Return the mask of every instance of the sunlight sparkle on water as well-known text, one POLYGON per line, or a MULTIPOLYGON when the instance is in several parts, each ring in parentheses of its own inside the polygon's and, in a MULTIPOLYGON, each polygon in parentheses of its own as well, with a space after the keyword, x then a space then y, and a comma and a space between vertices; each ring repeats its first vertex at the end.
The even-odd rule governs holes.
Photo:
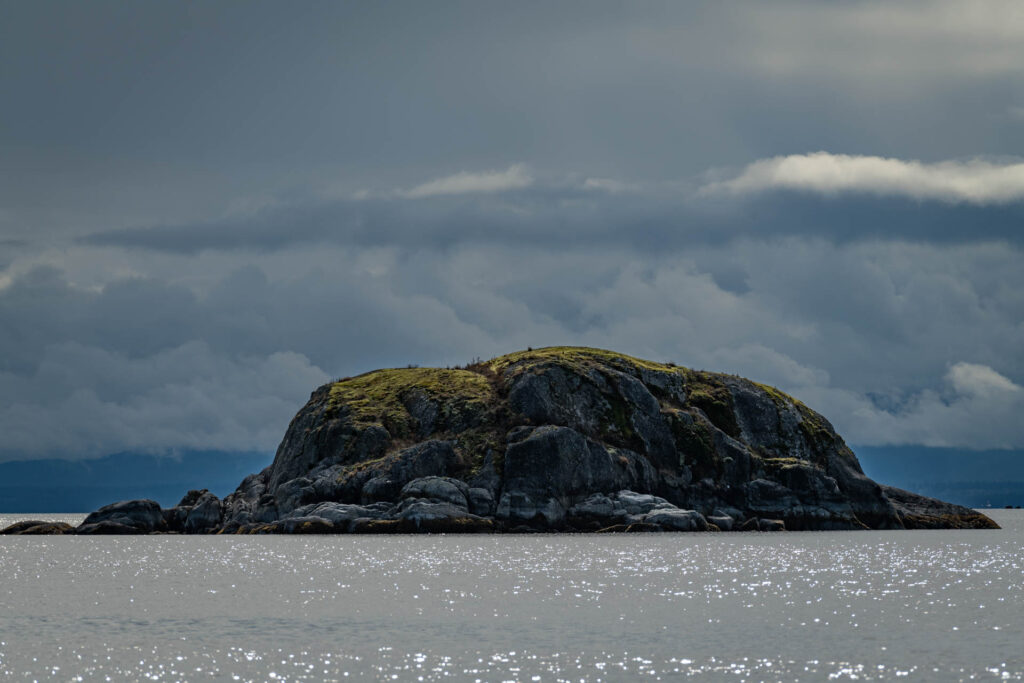
POLYGON ((0 680, 231 680, 240 681, 421 680, 614 681, 626 678, 728 680, 1021 680, 1024 669, 1018 638, 1024 630, 1024 512, 1002 512, 1003 531, 680 534, 603 536, 179 537, 6 537, 0 544, 0 680))

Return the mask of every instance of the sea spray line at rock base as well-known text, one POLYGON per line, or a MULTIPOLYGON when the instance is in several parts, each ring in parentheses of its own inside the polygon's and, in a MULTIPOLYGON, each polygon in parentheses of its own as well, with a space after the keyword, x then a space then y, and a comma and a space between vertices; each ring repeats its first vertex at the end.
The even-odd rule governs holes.
POLYGON ((164 510, 152 500, 125 501, 100 508, 76 528, 22 526, 7 533, 391 533, 446 532, 801 530, 935 528, 996 528, 994 521, 976 511, 880 485, 865 476, 855 456, 825 418, 779 390, 738 377, 637 359, 610 351, 577 347, 551 347, 510 354, 457 369, 409 368, 380 370, 320 386, 292 421, 270 467, 248 477, 224 501, 207 491, 190 491, 177 506, 164 510))

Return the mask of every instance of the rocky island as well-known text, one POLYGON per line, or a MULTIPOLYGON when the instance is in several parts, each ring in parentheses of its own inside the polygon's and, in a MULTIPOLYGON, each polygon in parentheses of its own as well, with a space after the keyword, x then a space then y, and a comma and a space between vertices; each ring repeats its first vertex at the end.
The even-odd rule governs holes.
POLYGON ((165 510, 152 500, 123 501, 92 512, 80 526, 22 522, 2 532, 23 534, 236 533, 588 532, 970 528, 999 528, 992 520, 977 511, 878 484, 865 476, 854 454, 825 418, 777 389, 735 376, 694 370, 591 348, 555 347, 524 351, 454 369, 420 368, 383 369, 318 387, 292 421, 270 467, 243 480, 237 490, 222 500, 208 491, 189 491, 177 506, 165 510))

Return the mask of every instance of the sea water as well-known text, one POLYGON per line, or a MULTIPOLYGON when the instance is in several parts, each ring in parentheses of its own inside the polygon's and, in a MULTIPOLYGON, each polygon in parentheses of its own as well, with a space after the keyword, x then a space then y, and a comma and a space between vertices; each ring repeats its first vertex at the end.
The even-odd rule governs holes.
MULTIPOLYGON (((0 537, 0 681, 48 680, 71 681, 341 681, 345 680, 572 681, 670 680, 790 681, 855 680, 1020 680, 1024 674, 1024 511, 991 511, 1004 530, 488 536, 0 537)), ((20 518, 0 516, 0 527, 20 518)))

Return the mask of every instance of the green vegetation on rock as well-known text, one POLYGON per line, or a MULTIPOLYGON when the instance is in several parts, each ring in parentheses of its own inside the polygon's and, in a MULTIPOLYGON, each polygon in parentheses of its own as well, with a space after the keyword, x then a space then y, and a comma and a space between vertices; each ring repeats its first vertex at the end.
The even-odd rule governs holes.
POLYGON ((733 407, 733 401, 731 393, 722 380, 724 376, 716 373, 690 370, 684 370, 684 375, 686 379, 687 403, 700 409, 704 412, 714 425, 727 434, 734 437, 738 435, 739 431, 733 407))
POLYGON ((534 366, 549 363, 554 363, 578 373, 583 374, 596 367, 604 365, 617 368, 633 367, 662 372, 676 372, 681 369, 672 364, 666 364, 643 360, 627 355, 601 349, 586 347, 555 346, 517 352, 498 357, 485 363, 498 374, 515 367, 516 371, 524 371, 534 366))
POLYGON ((797 458, 791 457, 759 457, 758 459, 763 466, 769 471, 777 471, 797 467, 807 467, 808 463, 797 458))
POLYGON ((330 388, 329 409, 335 411, 343 406, 348 410, 355 427, 363 427, 376 424, 384 426, 394 437, 407 437, 411 433, 412 421, 406 403, 414 393, 421 392, 424 397, 436 403, 443 418, 455 411, 480 411, 493 402, 495 397, 491 383, 480 374, 466 370, 430 368, 400 368, 379 370, 335 382, 330 388))
POLYGON ((610 408, 606 417, 601 426, 602 436, 610 443, 623 446, 634 446, 637 439, 637 436, 631 424, 631 413, 630 408, 626 401, 617 396, 607 397, 610 408))
POLYGON ((721 464, 716 455, 711 433, 707 425, 699 418, 680 411, 676 411, 670 415, 670 424, 679 455, 679 465, 689 467, 694 479, 714 478, 720 475, 722 471, 721 464))

